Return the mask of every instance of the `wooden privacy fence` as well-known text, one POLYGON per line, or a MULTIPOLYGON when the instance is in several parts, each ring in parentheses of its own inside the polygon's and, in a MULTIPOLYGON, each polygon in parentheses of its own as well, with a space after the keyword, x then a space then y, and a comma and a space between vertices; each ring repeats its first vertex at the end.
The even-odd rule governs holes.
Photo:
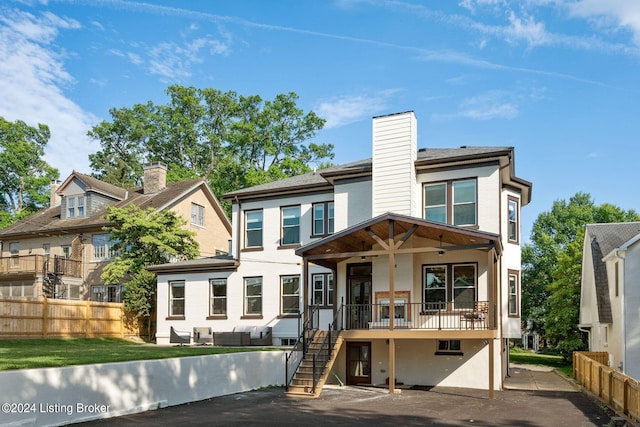
POLYGON ((116 303, 54 299, 43 297, 36 299, 22 298, 0 299, 0 338, 50 338, 73 337, 123 337, 127 335, 138 335, 137 325, 130 321, 124 310, 122 303, 116 303))
POLYGON ((573 352, 573 366, 574 376, 576 380, 595 395, 603 402, 615 410, 628 416, 631 420, 636 422, 640 421, 640 382, 617 371, 607 366, 608 352, 573 352))

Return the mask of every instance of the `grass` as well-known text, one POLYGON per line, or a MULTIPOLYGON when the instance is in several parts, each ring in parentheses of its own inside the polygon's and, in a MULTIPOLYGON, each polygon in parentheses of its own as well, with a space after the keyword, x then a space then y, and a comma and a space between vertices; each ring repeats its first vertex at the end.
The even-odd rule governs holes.
POLYGON ((533 365, 553 367, 561 373, 572 378, 573 374, 573 369, 572 365, 565 362, 561 356, 547 353, 535 353, 517 347, 510 349, 510 360, 512 363, 533 365))
POLYGON ((281 349, 258 347, 245 348, 237 347, 219 347, 203 346, 165 347, 152 344, 143 344, 115 338, 71 338, 63 339, 0 340, 0 370, 8 370, 66 366, 139 360, 162 359, 167 358, 266 350, 279 350, 281 349))

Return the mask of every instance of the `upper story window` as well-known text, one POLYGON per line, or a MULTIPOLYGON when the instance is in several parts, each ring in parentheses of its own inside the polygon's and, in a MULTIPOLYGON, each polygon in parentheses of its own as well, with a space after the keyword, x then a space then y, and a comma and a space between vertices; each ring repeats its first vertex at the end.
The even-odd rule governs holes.
POLYGON ((204 227, 204 206, 199 205, 195 203, 191 203, 191 224, 193 224, 199 226, 204 227))
POLYGON ((512 243, 519 243, 519 204, 517 199, 512 197, 508 197, 508 241, 512 243))
POLYGON ((14 267, 18 266, 19 262, 19 256, 20 246, 19 242, 12 242, 9 244, 9 248, 11 260, 11 266, 14 267))
POLYGON ((62 253, 64 258, 69 259, 71 258, 71 245, 61 245, 61 247, 62 253))
POLYGON ((312 216, 312 224, 313 236, 325 236, 334 233, 334 202, 313 203, 312 216))
POLYGON ((111 241, 111 234, 95 234, 92 236, 93 256, 93 260, 104 260, 111 259, 115 255, 112 249, 113 243, 115 243, 111 241))
POLYGON ((290 207, 283 207, 281 212, 282 222, 281 245, 292 245, 300 243, 300 206, 294 206, 290 207))
POLYGON ((477 183, 476 179, 468 179, 464 180, 450 181, 432 184, 426 184, 424 187, 424 218, 431 221, 462 226, 477 225, 477 183))
POLYGON ((249 248, 253 247, 257 248, 262 247, 263 233, 263 211, 260 210, 245 211, 245 247, 249 248))
POLYGON ((67 218, 84 217, 85 215, 85 195, 79 195, 77 196, 66 196, 67 214, 67 218))

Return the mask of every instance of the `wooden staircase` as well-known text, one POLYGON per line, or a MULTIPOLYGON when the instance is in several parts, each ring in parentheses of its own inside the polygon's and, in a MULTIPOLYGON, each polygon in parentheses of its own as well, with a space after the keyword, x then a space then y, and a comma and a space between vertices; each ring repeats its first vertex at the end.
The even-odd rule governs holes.
POLYGON ((320 394, 325 383, 328 377, 343 341, 343 339, 340 334, 336 338, 331 352, 331 356, 327 358, 328 349, 320 349, 328 331, 317 331, 306 353, 285 393, 287 397, 310 398, 317 398, 320 394), (321 356, 316 359, 326 360, 325 366, 316 366, 317 370, 322 372, 314 392, 313 381, 313 360, 316 355, 321 356))

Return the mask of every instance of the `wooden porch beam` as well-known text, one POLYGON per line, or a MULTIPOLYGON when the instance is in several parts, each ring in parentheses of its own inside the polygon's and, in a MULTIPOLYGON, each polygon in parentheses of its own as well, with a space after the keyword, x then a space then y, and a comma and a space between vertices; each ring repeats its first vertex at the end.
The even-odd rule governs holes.
MULTIPOLYGON (((383 249, 388 250, 389 250, 390 246, 381 238, 373 232, 370 228, 366 228, 366 232, 379 244, 380 244, 383 249)), ((390 242, 392 242, 392 237, 390 237, 390 242)))
MULTIPOLYGON (((395 249, 395 254, 408 254, 421 253, 438 252, 441 250, 447 251, 468 250, 485 250, 492 249, 494 245, 488 244, 481 244, 477 245, 467 245, 443 247, 427 247, 395 249)), ((385 250, 356 251, 342 252, 333 252, 318 254, 307 255, 306 257, 309 261, 325 259, 342 258, 344 259, 353 257, 370 256, 387 255, 390 250, 385 250)))
POLYGON ((402 237, 395 245, 395 249, 399 249, 414 233, 417 230, 418 226, 414 224, 402 237))

